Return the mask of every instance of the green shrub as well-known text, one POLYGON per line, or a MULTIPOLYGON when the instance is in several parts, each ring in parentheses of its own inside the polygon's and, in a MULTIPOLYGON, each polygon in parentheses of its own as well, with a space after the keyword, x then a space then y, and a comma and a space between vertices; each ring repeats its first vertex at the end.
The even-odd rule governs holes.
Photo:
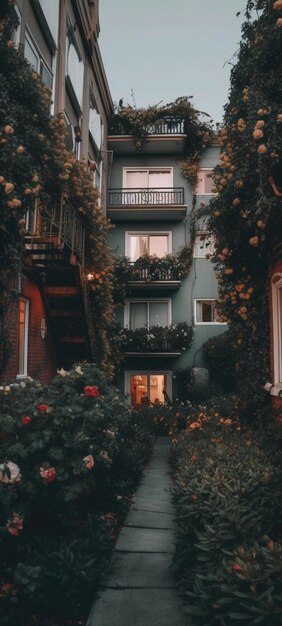
POLYGON ((251 625, 282 626, 282 586, 281 477, 281 455, 279 451, 280 432, 274 427, 264 431, 242 431, 238 422, 230 417, 222 417, 218 410, 206 411, 203 407, 201 412, 192 415, 184 432, 178 434, 175 455, 177 486, 175 494, 178 510, 178 533, 174 567, 179 584, 187 599, 186 611, 193 623, 200 626, 233 626, 240 621, 251 625))
POLYGON ((224 391, 236 391, 237 386, 236 381, 236 351, 233 334, 229 329, 228 331, 216 337, 210 338, 204 345, 204 351, 207 358, 210 376, 211 380, 215 381, 224 391))
POLYGON ((129 498, 136 485, 152 444, 151 432, 143 426, 140 415, 132 412, 117 390, 109 386, 105 377, 95 366, 83 364, 67 372, 61 370, 48 387, 32 381, 28 381, 5 387, 1 395, 0 438, 0 530, 2 553, 2 566, 0 576, 0 619, 2 626, 13 626, 16 622, 24 626, 30 626, 31 615, 37 615, 40 624, 43 617, 57 615, 66 617, 87 614, 106 565, 106 559, 117 536, 117 529, 127 510, 129 498))

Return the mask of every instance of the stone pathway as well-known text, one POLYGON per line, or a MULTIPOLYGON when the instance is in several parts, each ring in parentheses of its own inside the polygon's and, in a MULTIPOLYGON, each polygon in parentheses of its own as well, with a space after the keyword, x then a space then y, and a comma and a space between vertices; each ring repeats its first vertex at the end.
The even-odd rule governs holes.
POLYGON ((169 568, 174 550, 174 507, 171 500, 170 490, 172 483, 169 472, 168 460, 170 451, 170 444, 168 438, 158 437, 151 459, 144 471, 142 481, 134 496, 131 507, 117 541, 111 562, 111 572, 102 591, 93 606, 86 626, 185 626, 186 621, 182 608, 181 600, 177 593, 169 568))

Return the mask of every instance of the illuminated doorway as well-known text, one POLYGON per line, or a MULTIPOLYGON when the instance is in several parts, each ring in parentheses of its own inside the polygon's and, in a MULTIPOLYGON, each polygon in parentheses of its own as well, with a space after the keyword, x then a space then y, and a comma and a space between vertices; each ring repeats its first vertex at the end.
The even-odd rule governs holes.
POLYGON ((146 406, 152 406, 155 404, 166 404, 168 396, 168 381, 169 377, 168 374, 150 373, 142 373, 134 374, 132 372, 129 376, 129 394, 130 392, 131 405, 138 408, 146 406))

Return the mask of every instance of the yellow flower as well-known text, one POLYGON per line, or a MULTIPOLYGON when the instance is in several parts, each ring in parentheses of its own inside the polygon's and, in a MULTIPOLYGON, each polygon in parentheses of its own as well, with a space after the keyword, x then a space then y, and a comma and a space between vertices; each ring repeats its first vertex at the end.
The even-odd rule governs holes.
POLYGON ((273 9, 276 10, 282 10, 282 0, 276 0, 273 5, 273 9))
POLYGON ((261 139, 264 135, 263 131, 261 129, 257 128, 256 127, 252 134, 254 139, 259 140, 257 139, 261 139))
POLYGON ((265 126, 265 122, 262 120, 260 120, 256 122, 255 127, 255 128, 259 128, 260 129, 264 127, 265 126))
POLYGON ((278 123, 282 123, 282 113, 279 113, 277 116, 276 120, 278 123))
POLYGON ((18 154, 22 154, 25 150, 24 146, 20 145, 16 150, 16 151, 18 154))
POLYGON ((261 144, 258 148, 258 153, 261 154, 265 154, 267 151, 267 146, 266 148, 265 144, 261 144))

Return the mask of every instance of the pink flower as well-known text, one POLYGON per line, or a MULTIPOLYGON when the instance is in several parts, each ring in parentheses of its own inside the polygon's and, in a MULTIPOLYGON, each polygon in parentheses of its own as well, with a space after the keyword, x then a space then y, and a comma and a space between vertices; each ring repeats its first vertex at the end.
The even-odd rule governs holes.
POLYGON ((54 481, 56 477, 56 470, 54 467, 44 468, 43 465, 40 469, 40 476, 48 482, 50 483, 54 481))
POLYGON ((90 454, 83 458, 84 463, 86 468, 90 470, 91 469, 94 467, 94 459, 92 455, 90 454))
POLYGON ((235 571, 241 571, 241 566, 237 563, 233 563, 232 566, 232 570, 235 571))
POLYGON ((41 412, 46 412, 48 408, 48 405, 43 403, 44 404, 39 405, 39 407, 38 407, 41 412))
POLYGON ((8 520, 6 527, 9 533, 13 536, 18 536, 23 528, 23 518, 19 517, 18 513, 13 512, 13 516, 12 520, 8 520))
POLYGON ((84 387, 84 395, 88 396, 99 397, 100 393, 98 387, 96 386, 88 386, 84 387))
POLYGON ((7 484, 11 484, 15 483, 20 482, 21 478, 20 467, 19 469, 18 465, 10 461, 6 461, 0 465, 0 482, 6 483, 7 484))
POLYGON ((27 425, 31 422, 31 418, 28 416, 24 416, 21 421, 21 422, 23 425, 27 425))

